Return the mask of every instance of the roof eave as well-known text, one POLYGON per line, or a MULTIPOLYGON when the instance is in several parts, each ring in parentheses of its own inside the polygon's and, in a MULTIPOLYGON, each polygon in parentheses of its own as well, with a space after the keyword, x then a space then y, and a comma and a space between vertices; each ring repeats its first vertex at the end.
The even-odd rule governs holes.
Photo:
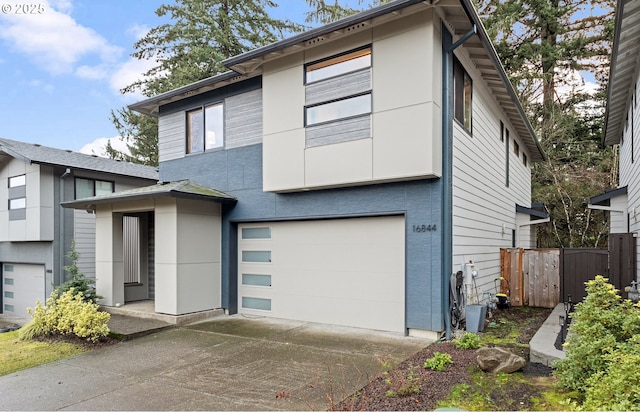
POLYGON ((531 161, 538 162, 548 160, 545 154, 526 114, 502 64, 481 20, 474 7, 471 0, 459 0, 471 22, 477 26, 477 35, 487 52, 489 58, 493 64, 522 122, 524 127, 529 135, 531 144, 527 144, 531 155, 531 161))

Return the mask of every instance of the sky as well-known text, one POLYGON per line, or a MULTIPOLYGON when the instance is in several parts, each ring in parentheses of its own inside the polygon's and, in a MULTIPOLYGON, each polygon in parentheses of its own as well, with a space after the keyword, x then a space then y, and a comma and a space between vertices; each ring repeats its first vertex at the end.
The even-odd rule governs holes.
MULTIPOLYGON (((110 119, 110 112, 143 99, 142 95, 122 95, 119 90, 133 82, 156 63, 132 59, 133 44, 152 28, 170 20, 156 16, 155 11, 161 4, 174 0, 0 0, 0 137, 91 154, 104 155, 104 147, 109 139, 114 147, 120 150, 125 149, 110 119)), ((302 23, 308 7, 304 0, 278 0, 279 7, 269 11, 272 16, 302 23)), ((366 7, 372 0, 340 0, 341 4, 354 7, 366 7)))
MULTIPOLYGON (((111 111, 143 99, 140 95, 123 95, 118 91, 136 80, 154 64, 131 58, 133 44, 151 28, 167 22, 154 14, 157 7, 172 0, 0 0, 0 137, 53 147, 101 155, 108 138, 112 140, 112 145, 119 148, 117 131, 109 119, 111 111)), ((279 0, 280 7, 269 12, 272 16, 302 22, 308 8, 304 0, 279 0)))

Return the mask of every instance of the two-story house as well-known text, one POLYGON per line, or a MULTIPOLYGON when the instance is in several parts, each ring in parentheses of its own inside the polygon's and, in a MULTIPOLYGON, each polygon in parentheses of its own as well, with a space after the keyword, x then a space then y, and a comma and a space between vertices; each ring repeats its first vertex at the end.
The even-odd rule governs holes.
POLYGON ((246 53, 223 62, 230 71, 131 105, 131 109, 159 118, 160 184, 152 187, 65 203, 67 207, 95 210, 98 223, 97 287, 106 305, 127 304, 121 256, 121 218, 131 213, 146 213, 150 243, 154 243, 154 264, 147 266, 154 280, 155 312, 175 315, 220 308, 232 313, 283 318, 404 333, 432 335, 448 328, 450 276, 472 261, 478 274, 469 285, 469 293, 482 298, 485 291, 493 290, 500 271, 499 248, 536 245, 533 226, 546 218, 531 207, 531 165, 545 157, 470 0, 421 1, 398 0, 246 53))
MULTIPOLYGON (((637 58, 640 48, 640 35, 636 28, 640 18, 640 0, 619 0, 617 4, 614 37, 607 94, 607 101, 605 117, 605 130, 603 136, 603 144, 608 146, 619 145, 619 174, 618 187, 590 199, 589 208, 605 210, 609 214, 610 237, 620 237, 625 242, 628 249, 635 255, 634 262, 619 262, 611 267, 610 277, 628 279, 625 273, 614 273, 635 268, 632 278, 637 280, 640 257, 637 250, 637 238, 640 228, 640 138, 635 137, 640 135, 640 108, 638 104, 640 97, 640 63, 637 58)), ((619 287, 628 286, 626 282, 619 287)))
POLYGON ((12 314, 18 317, 27 317, 27 308, 35 306, 36 300, 44 302, 54 287, 65 281, 64 266, 71 264, 67 257, 74 239, 76 251, 80 254, 78 264, 80 271, 88 277, 95 277, 95 215, 81 210, 61 209, 60 202, 157 183, 158 175, 156 168, 117 161, 89 155, 6 139, 0 139, 0 233, 0 294, 2 298, 0 313, 12 314))

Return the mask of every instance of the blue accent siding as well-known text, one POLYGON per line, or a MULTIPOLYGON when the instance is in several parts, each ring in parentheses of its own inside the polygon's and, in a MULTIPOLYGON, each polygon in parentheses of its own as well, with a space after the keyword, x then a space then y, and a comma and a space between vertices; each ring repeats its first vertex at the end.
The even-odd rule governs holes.
POLYGON ((164 181, 187 179, 220 190, 237 197, 238 202, 235 206, 223 208, 222 229, 222 304, 234 314, 237 308, 237 223, 261 220, 277 220, 343 217, 369 215, 405 214, 406 227, 406 328, 443 331, 441 257, 441 184, 439 179, 423 180, 281 194, 262 192, 262 144, 229 150, 216 151, 163 162, 160 166, 160 179, 164 181), (436 231, 414 232, 413 225, 437 225, 436 231))

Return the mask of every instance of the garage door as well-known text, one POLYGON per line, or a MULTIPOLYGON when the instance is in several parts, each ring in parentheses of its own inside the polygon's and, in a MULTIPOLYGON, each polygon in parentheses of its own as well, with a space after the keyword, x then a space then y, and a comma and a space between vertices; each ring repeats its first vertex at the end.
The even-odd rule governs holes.
POLYGON ((27 307, 34 308, 38 299, 44 304, 45 300, 45 272, 44 265, 26 264, 14 264, 4 263, 2 272, 3 278, 3 310, 5 314, 12 314, 18 317, 24 318, 28 318, 27 307))
POLYGON ((397 332, 405 332, 405 230, 404 217, 399 216, 250 224, 239 225, 238 269, 238 306, 241 313, 397 332))

